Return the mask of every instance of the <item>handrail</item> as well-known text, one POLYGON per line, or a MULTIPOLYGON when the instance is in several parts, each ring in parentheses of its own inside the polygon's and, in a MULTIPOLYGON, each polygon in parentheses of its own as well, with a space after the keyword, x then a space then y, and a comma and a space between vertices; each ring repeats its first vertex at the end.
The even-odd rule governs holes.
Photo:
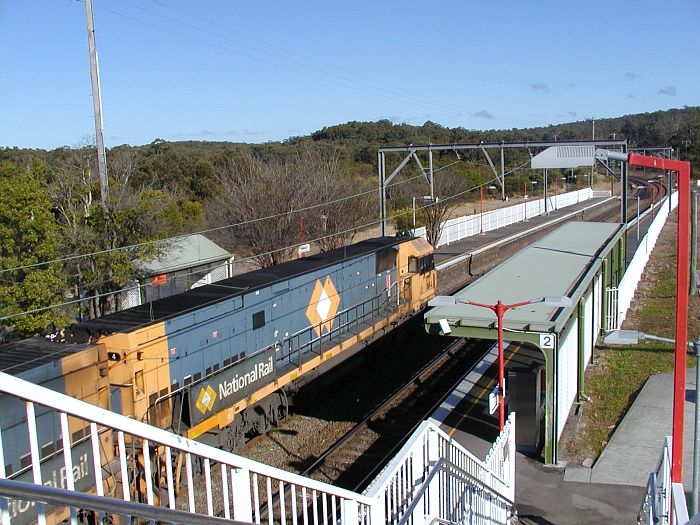
POLYGON ((658 523, 659 519, 656 501, 656 477, 654 472, 650 473, 646 488, 645 499, 643 500, 637 515, 637 522, 639 525, 642 521, 642 516, 647 513, 647 508, 651 515, 652 523, 658 523))
POLYGON ((218 517, 192 513, 186 511, 154 506, 142 503, 101 496, 31 483, 0 478, 0 496, 28 501, 37 501, 61 507, 70 507, 78 509, 87 509, 112 514, 143 518, 157 522, 172 523, 186 523, 196 525, 215 525, 219 524, 252 525, 245 522, 232 520, 218 517))
MULTIPOLYGON (((47 396, 45 388, 28 382, 0 371, 0 392, 16 397, 20 391, 23 400, 42 405, 78 418, 121 431, 143 439, 148 439, 156 443, 222 463, 234 468, 260 472, 263 467, 265 474, 282 480, 303 483, 308 489, 328 490, 328 485, 318 481, 300 476, 278 468, 262 465, 254 461, 170 432, 143 422, 114 413, 102 408, 52 390, 51 396, 47 396)), ((354 500, 361 504, 368 505, 372 503, 370 499, 339 487, 333 487, 333 495, 354 500)))
POLYGON ((448 472, 447 468, 451 469, 449 473, 454 477, 456 473, 460 475, 465 479, 477 485, 480 489, 492 494, 497 498, 505 502, 514 511, 513 514, 517 516, 517 508, 514 502, 494 489, 448 460, 442 458, 436 462, 434 467, 414 496, 410 504, 404 512, 402 518, 398 521, 397 525, 405 525, 412 517, 413 512, 418 504, 422 499, 426 492, 428 487, 435 476, 440 472, 448 472))
POLYGON ((391 305, 383 292, 375 295, 369 299, 351 306, 335 314, 333 319, 338 319, 338 325, 329 332, 310 339, 308 342, 301 343, 301 337, 311 332, 319 325, 312 325, 304 328, 284 338, 277 343, 280 349, 284 349, 285 345, 289 346, 288 350, 277 357, 277 359, 283 359, 288 358, 291 360, 293 355, 300 357, 305 353, 312 350, 315 345, 320 346, 324 340, 331 340, 336 335, 348 330, 352 327, 362 322, 365 318, 370 318, 386 306, 391 305), (349 319, 351 312, 355 312, 355 319, 349 319), (346 318, 346 322, 341 322, 342 317, 346 318), (370 309, 366 310, 366 305, 370 305, 370 309), (298 346, 295 347, 294 342, 295 340, 298 346))

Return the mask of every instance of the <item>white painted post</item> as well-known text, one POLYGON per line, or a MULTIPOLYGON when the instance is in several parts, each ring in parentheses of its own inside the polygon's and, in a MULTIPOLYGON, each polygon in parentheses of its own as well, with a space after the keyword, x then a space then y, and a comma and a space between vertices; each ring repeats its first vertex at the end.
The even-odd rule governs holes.
POLYGON ((516 415, 514 411, 510 413, 511 424, 508 442, 508 464, 509 474, 508 483, 510 488, 509 495, 510 500, 515 502, 515 488, 516 476, 515 472, 516 454, 516 449, 515 445, 516 441, 516 415))
MULTIPOLYGON (((354 500, 347 499, 343 501, 343 516, 342 525, 356 525, 358 522, 358 513, 357 502, 354 500)), ((382 524, 385 522, 381 521, 380 524, 382 524)), ((373 521, 372 525, 376 525, 373 521)))
POLYGON ((236 468, 231 470, 232 499, 233 501, 233 520, 250 523, 253 521, 252 512, 251 492, 250 487, 250 470, 243 468, 236 468))
MULTIPOLYGON (((427 514, 424 522, 428 523, 434 519, 440 517, 440 499, 441 495, 439 489, 439 476, 433 477, 433 482, 436 486, 430 488, 427 492, 427 514)), ((427 463, 426 475, 428 475, 439 459, 439 435, 431 428, 427 434, 427 463)))

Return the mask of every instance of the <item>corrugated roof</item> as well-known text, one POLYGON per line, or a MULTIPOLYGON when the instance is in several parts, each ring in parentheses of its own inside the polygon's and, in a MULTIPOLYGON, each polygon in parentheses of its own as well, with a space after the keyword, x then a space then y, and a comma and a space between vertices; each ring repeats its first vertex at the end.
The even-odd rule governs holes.
MULTIPOLYGON (((545 296, 567 296, 573 298, 573 307, 564 308, 548 306, 542 303, 529 305, 509 310, 504 316, 504 327, 516 330, 528 329, 536 331, 560 330, 601 264, 604 258, 624 231, 622 225, 606 223, 572 222, 564 225, 545 237, 519 252, 455 295, 460 298, 485 304, 495 304, 499 299, 506 305, 545 296)), ((460 304, 432 308, 425 315, 426 324, 438 323, 440 319, 447 319, 462 326, 489 327, 495 320, 495 314, 487 309, 469 305, 460 304)))
POLYGON ((199 233, 181 237, 160 246, 162 253, 152 260, 147 261, 139 259, 135 261, 135 266, 145 275, 155 275, 168 273, 230 258, 231 254, 199 233))
POLYGON ((548 168, 573 168, 583 166, 592 166, 595 161, 595 145, 560 145, 550 147, 535 156, 531 160, 531 168, 535 169, 548 168))

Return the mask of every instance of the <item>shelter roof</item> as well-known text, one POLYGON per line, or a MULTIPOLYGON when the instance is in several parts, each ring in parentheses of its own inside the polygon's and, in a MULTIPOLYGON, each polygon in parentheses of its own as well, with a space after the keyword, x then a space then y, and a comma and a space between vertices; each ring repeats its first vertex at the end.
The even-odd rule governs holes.
MULTIPOLYGON (((624 232, 624 225, 607 223, 570 222, 522 250, 456 294, 457 298, 491 305, 500 300, 505 304, 512 304, 546 296, 568 296, 574 301, 571 307, 555 307, 537 303, 511 309, 504 315, 504 329, 516 330, 560 332, 578 302, 586 291, 604 259, 624 232)), ((488 328, 494 325, 496 318, 494 313, 485 308, 461 304, 434 307, 425 314, 425 324, 437 324, 442 319, 446 319, 453 326, 488 328)))
POLYGON ((201 234, 193 234, 181 237, 166 243, 162 243, 159 247, 160 254, 153 259, 149 260, 137 259, 134 264, 144 275, 156 275, 190 268, 214 262, 230 259, 232 255, 228 252, 201 234))

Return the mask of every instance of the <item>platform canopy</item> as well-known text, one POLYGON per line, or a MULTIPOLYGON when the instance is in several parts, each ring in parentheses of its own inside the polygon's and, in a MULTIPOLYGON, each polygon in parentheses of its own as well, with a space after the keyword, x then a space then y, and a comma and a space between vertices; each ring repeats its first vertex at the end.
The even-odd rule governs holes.
POLYGON ((588 166, 593 166, 595 159, 595 144, 589 145, 571 145, 551 146, 535 156, 531 160, 531 169, 557 168, 572 168, 588 166))
MULTIPOLYGON (((504 318, 504 329, 513 331, 560 332, 607 255, 624 232, 624 226, 619 224, 583 222, 572 222, 566 224, 518 253, 455 295, 460 299, 492 305, 501 300, 506 305, 549 296, 566 296, 572 299, 573 305, 569 307, 552 307, 543 303, 533 304, 508 310, 504 318)), ((494 328, 496 318, 493 312, 485 308, 460 303, 455 305, 439 306, 431 309, 425 315, 425 323, 430 332, 430 325, 440 326, 440 320, 447 321, 451 327, 453 336, 473 336, 473 328, 494 328)))

